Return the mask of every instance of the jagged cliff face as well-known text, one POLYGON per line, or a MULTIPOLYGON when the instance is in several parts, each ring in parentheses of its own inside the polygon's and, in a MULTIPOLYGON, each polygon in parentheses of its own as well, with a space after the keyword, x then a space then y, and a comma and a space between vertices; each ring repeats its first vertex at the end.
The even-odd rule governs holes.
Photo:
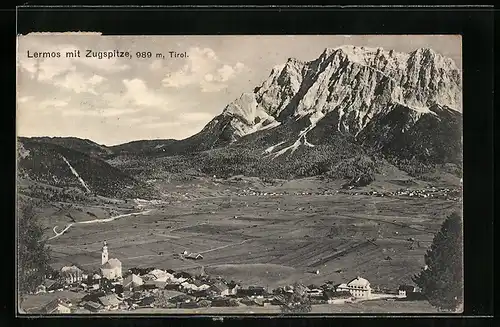
POLYGON ((217 120, 223 117, 226 122, 222 133, 228 142, 233 142, 246 135, 303 120, 309 120, 304 129, 300 130, 295 139, 285 139, 275 150, 285 154, 286 148, 295 149, 301 145, 314 147, 307 139, 308 132, 315 135, 315 142, 323 142, 317 136, 326 133, 315 129, 328 128, 330 133, 338 132, 350 135, 370 146, 385 147, 389 141, 399 137, 411 129, 423 116, 439 122, 442 111, 431 111, 432 106, 444 107, 458 113, 451 115, 454 120, 461 120, 462 100, 462 88, 461 73, 452 60, 437 53, 430 49, 419 49, 409 53, 400 53, 390 50, 349 46, 344 46, 334 49, 327 49, 315 60, 306 63, 291 58, 283 65, 274 67, 269 77, 251 93, 246 93, 226 107, 217 120), (378 121, 386 128, 376 127, 378 121), (320 122, 328 120, 328 124, 320 122))

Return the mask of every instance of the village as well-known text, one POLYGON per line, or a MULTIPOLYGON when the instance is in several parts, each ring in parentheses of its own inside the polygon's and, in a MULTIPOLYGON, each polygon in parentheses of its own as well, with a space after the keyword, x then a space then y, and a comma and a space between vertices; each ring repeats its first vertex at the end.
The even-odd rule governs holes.
MULTIPOLYGON (((99 271, 86 271, 74 265, 64 267, 48 276, 42 284, 38 286, 34 294, 53 293, 52 300, 38 308, 29 310, 31 313, 50 314, 97 313, 113 311, 132 311, 140 308, 185 309, 193 309, 206 307, 273 306, 287 305, 287 295, 294 292, 294 284, 270 290, 260 285, 243 287, 239 282, 228 281, 218 276, 206 276, 202 265, 199 274, 194 275, 183 271, 165 270, 153 268, 132 268, 123 273, 122 264, 117 258, 109 258, 107 242, 104 242, 101 255, 102 259, 99 271), (76 300, 58 296, 57 294, 69 291, 83 295, 76 300)), ((417 287, 410 285, 401 285, 398 289, 390 290, 374 287, 364 278, 358 276, 345 283, 337 284, 328 281, 322 285, 309 285, 305 287, 311 305, 324 304, 338 305, 373 300, 384 300, 392 301, 399 299, 420 300, 422 296, 417 287)), ((201 260, 203 255, 186 251, 178 255, 190 260, 201 260)))
POLYGON ((308 196, 312 195, 329 196, 341 193, 355 195, 361 195, 381 197, 411 197, 428 198, 443 199, 457 201, 461 198, 460 190, 451 188, 430 186, 420 189, 408 189, 402 188, 395 191, 366 191, 356 190, 354 185, 347 185, 340 190, 327 190, 320 192, 295 192, 291 193, 285 192, 264 192, 251 189, 246 189, 238 195, 241 196, 280 196, 289 195, 302 196, 300 195, 308 196))

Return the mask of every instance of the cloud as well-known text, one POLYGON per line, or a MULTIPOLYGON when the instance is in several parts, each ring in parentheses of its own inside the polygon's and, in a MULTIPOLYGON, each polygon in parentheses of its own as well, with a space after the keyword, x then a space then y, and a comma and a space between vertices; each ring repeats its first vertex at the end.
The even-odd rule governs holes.
POLYGON ((62 112, 62 116, 69 116, 80 117, 84 116, 89 117, 97 117, 108 118, 121 116, 125 114, 130 114, 140 111, 136 108, 129 108, 125 109, 121 108, 113 108, 109 107, 111 108, 93 109, 80 110, 76 109, 66 110, 62 112))
POLYGON ((205 93, 218 92, 228 87, 228 85, 220 83, 212 83, 202 82, 200 83, 201 91, 205 93))
POLYGON ((57 108, 66 107, 69 103, 70 98, 67 99, 60 100, 56 99, 49 99, 41 101, 38 106, 41 109, 53 108, 57 108))
POLYGON ((239 62, 233 67, 228 65, 224 65, 220 68, 217 71, 218 74, 216 80, 223 82, 227 81, 233 77, 237 74, 243 71, 245 68, 244 64, 243 64, 239 62))
POLYGON ((99 75, 94 75, 89 78, 85 78, 83 74, 75 72, 67 73, 64 77, 55 80, 54 85, 71 90, 76 93, 83 93, 85 92, 97 95, 97 92, 94 87, 100 84, 106 79, 99 75))
POLYGON ((203 92, 216 92, 228 87, 223 83, 232 79, 245 70, 245 65, 239 62, 232 66, 227 64, 223 64, 212 49, 208 48, 203 48, 193 47, 188 52, 187 63, 178 71, 169 74, 161 81, 165 87, 176 88, 193 85, 199 86, 203 92))
MULTIPOLYGON (((99 59, 95 57, 87 58, 85 49, 72 44, 50 44, 50 38, 36 37, 31 37, 26 39, 21 38, 19 43, 23 50, 19 50, 18 55, 18 69, 22 72, 27 72, 29 77, 38 81, 61 86, 66 80, 73 85, 70 89, 77 90, 77 92, 82 92, 82 88, 76 86, 71 82, 81 81, 80 76, 71 73, 86 71, 99 77, 101 73, 106 74, 120 72, 129 69, 129 65, 122 63, 127 59, 111 58, 107 58, 99 59), (59 52, 61 57, 35 58, 28 58, 28 50, 31 57, 35 52, 34 48, 38 52, 59 52), (65 53, 79 53, 81 57, 67 57, 65 53)), ((99 81, 94 79, 89 83, 95 82, 99 83, 99 81)))
POLYGON ((140 124, 142 128, 143 127, 149 129, 166 128, 179 127, 183 125, 183 123, 182 122, 174 121, 175 122, 169 121, 160 121, 156 122, 153 122, 140 124))
POLYGON ((62 75, 68 72, 72 72, 76 71, 76 66, 69 60, 63 60, 56 58, 49 58, 37 60, 38 59, 32 59, 24 58, 20 59, 18 65, 21 70, 28 72, 30 77, 38 81, 42 81, 47 82, 58 76, 62 75))
POLYGON ((163 60, 154 60, 149 66, 150 70, 155 71, 159 70, 163 68, 163 60))
POLYGON ((19 97, 17 101, 19 102, 17 103, 25 103, 30 101, 35 98, 32 96, 21 96, 23 97, 19 97))
POLYGON ((127 98, 137 105, 142 106, 164 107, 168 103, 165 97, 158 94, 153 91, 149 90, 147 86, 143 80, 135 78, 131 80, 126 79, 122 81, 126 88, 125 98, 127 98))

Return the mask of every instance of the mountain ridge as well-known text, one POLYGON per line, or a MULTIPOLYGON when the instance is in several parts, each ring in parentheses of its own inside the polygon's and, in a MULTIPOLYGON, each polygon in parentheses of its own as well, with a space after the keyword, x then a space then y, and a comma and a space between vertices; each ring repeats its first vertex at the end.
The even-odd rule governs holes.
POLYGON ((290 178, 326 174, 339 178, 354 178, 358 175, 369 174, 371 180, 378 166, 390 164, 387 160, 406 171, 422 171, 426 167, 450 163, 461 168, 462 94, 461 72, 453 61, 431 49, 421 48, 409 53, 402 53, 380 48, 368 48, 347 45, 335 48, 326 48, 315 60, 303 61, 292 58, 272 68, 268 77, 258 86, 227 104, 200 132, 182 140, 158 140, 136 141, 101 149, 100 158, 130 173, 140 171, 142 176, 161 175, 161 169, 169 171, 177 169, 172 165, 209 174, 244 174, 290 178), (344 173, 333 172, 338 168, 351 164, 356 156, 361 164, 353 172, 343 168, 344 173))

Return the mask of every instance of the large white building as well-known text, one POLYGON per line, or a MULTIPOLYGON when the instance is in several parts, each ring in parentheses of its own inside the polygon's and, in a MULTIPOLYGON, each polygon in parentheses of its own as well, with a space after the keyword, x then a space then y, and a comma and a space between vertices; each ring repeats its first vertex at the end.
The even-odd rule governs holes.
POLYGON ((100 269, 102 277, 111 280, 122 278, 122 264, 119 260, 114 258, 108 260, 108 248, 105 240, 102 250, 102 265, 100 269))
POLYGON ((349 291, 353 297, 367 299, 371 297, 371 287, 369 281, 359 276, 354 279, 350 281, 346 284, 345 283, 338 285, 336 291, 349 291))

